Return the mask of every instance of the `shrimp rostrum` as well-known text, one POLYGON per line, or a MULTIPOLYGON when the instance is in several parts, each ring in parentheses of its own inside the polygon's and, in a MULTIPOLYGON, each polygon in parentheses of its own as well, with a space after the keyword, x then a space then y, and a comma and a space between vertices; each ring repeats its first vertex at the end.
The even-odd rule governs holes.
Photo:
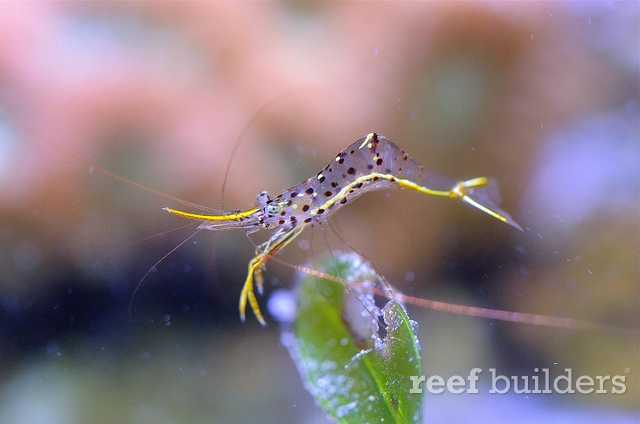
POLYGON ((254 291, 254 284, 261 295, 263 287, 263 266, 271 257, 297 237, 305 227, 323 223, 343 206, 368 191, 386 189, 394 184, 429 195, 448 197, 461 200, 502 221, 520 230, 522 229, 507 212, 497 206, 500 201, 496 182, 486 177, 479 177, 464 181, 460 181, 428 171, 385 137, 371 132, 341 152, 322 170, 314 176, 272 198, 264 191, 258 195, 258 202, 251 208, 245 211, 232 211, 214 214, 197 214, 165 208, 168 212, 184 217, 203 221, 197 229, 216 230, 235 228, 245 228, 248 234, 265 229, 276 229, 275 233, 265 242, 257 246, 255 256, 248 264, 248 274, 241 292, 239 307, 241 318, 244 322, 247 301, 261 325, 265 325, 254 291))

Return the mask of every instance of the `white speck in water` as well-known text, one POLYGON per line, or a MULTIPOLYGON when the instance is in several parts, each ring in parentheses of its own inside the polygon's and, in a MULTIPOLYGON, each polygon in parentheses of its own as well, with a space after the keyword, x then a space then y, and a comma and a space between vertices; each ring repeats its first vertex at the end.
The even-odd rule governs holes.
POLYGON ((308 240, 300 240, 298 243, 300 250, 304 251, 308 251, 310 247, 310 244, 308 240))
POLYGON ((170 322, 171 318, 169 314, 167 314, 163 316, 163 321, 164 321, 166 326, 170 326, 170 322))
POLYGON ((191 266, 187 264, 184 264, 182 268, 184 273, 189 273, 191 270, 191 266))
POLYGON ((405 273, 405 280, 408 282, 410 282, 414 281, 415 277, 415 273, 411 271, 409 271, 405 273))
POLYGON ((59 347, 58 343, 55 341, 49 341, 46 345, 46 352, 47 356, 54 357, 60 357, 62 354, 59 347))
POLYGON ((530 34, 530 39, 533 40, 534 39, 534 35, 532 34, 530 34))
POLYGON ((277 289, 271 295, 267 303, 267 308, 272 316, 281 324, 290 324, 295 320, 297 313, 295 298, 291 291, 282 289, 277 289))

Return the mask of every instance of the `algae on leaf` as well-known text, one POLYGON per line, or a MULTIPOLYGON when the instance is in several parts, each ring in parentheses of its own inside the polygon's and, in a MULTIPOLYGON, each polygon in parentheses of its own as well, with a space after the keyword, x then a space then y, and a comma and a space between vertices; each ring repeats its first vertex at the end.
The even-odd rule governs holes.
POLYGON ((423 375, 419 346, 415 330, 416 324, 408 318, 404 309, 398 302, 391 300, 381 309, 376 306, 371 288, 381 289, 385 287, 382 279, 371 266, 358 255, 352 253, 326 257, 314 265, 314 269, 350 282, 348 291, 341 282, 304 274, 297 288, 297 316, 290 329, 286 330, 283 339, 296 363, 307 388, 321 406, 341 423, 419 423, 422 419, 422 394, 410 393, 412 382, 410 376, 423 375))

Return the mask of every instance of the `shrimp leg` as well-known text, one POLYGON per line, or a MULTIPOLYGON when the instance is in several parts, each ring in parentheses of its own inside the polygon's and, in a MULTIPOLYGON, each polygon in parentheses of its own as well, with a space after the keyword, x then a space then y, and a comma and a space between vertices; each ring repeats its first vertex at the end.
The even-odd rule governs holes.
POLYGON ((267 325, 261 313, 260 308, 254 293, 254 282, 259 294, 262 294, 263 288, 263 278, 262 274, 264 265, 270 258, 287 245, 301 233, 304 227, 299 227, 285 228, 281 227, 270 237, 268 241, 257 247, 255 257, 249 262, 248 269, 248 273, 240 295, 239 305, 240 317, 243 322, 245 321, 245 309, 248 302, 255 316, 262 326, 267 325))
MULTIPOLYGON (((239 308, 241 320, 245 322, 245 310, 248 303, 261 325, 265 327, 266 323, 261 313, 254 291, 254 283, 259 295, 263 290, 263 279, 262 275, 264 264, 281 249, 290 243, 303 230, 305 226, 286 225, 278 227, 275 233, 265 242, 258 246, 254 258, 249 262, 247 276, 240 295, 239 308)), ((209 215, 186 212, 167 208, 163 210, 182 217, 204 221, 198 229, 220 230, 234 228, 247 228, 247 234, 269 227, 260 208, 252 208, 245 211, 233 211, 225 213, 217 212, 209 215)))

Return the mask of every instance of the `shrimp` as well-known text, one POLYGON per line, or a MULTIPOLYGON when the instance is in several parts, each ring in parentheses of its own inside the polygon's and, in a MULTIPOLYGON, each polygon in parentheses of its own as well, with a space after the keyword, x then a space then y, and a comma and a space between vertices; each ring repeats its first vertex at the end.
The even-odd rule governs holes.
POLYGON ((265 190, 257 195, 257 203, 247 210, 208 214, 193 213, 167 208, 163 210, 179 216, 203 221, 197 229, 216 230, 244 228, 248 234, 265 229, 276 229, 275 233, 265 242, 257 246, 254 258, 248 263, 248 273, 240 295, 239 308, 241 320, 245 321, 245 310, 248 303, 260 324, 266 325, 254 292, 254 285, 260 295, 263 290, 263 271, 265 263, 300 234, 306 227, 324 223, 345 204, 370 191, 385 189, 395 185, 430 195, 459 199, 504 222, 522 231, 522 229, 507 212, 498 207, 500 200, 496 182, 486 177, 479 177, 464 181, 459 181, 427 170, 384 136, 372 132, 342 151, 322 170, 314 176, 272 198, 265 190))

